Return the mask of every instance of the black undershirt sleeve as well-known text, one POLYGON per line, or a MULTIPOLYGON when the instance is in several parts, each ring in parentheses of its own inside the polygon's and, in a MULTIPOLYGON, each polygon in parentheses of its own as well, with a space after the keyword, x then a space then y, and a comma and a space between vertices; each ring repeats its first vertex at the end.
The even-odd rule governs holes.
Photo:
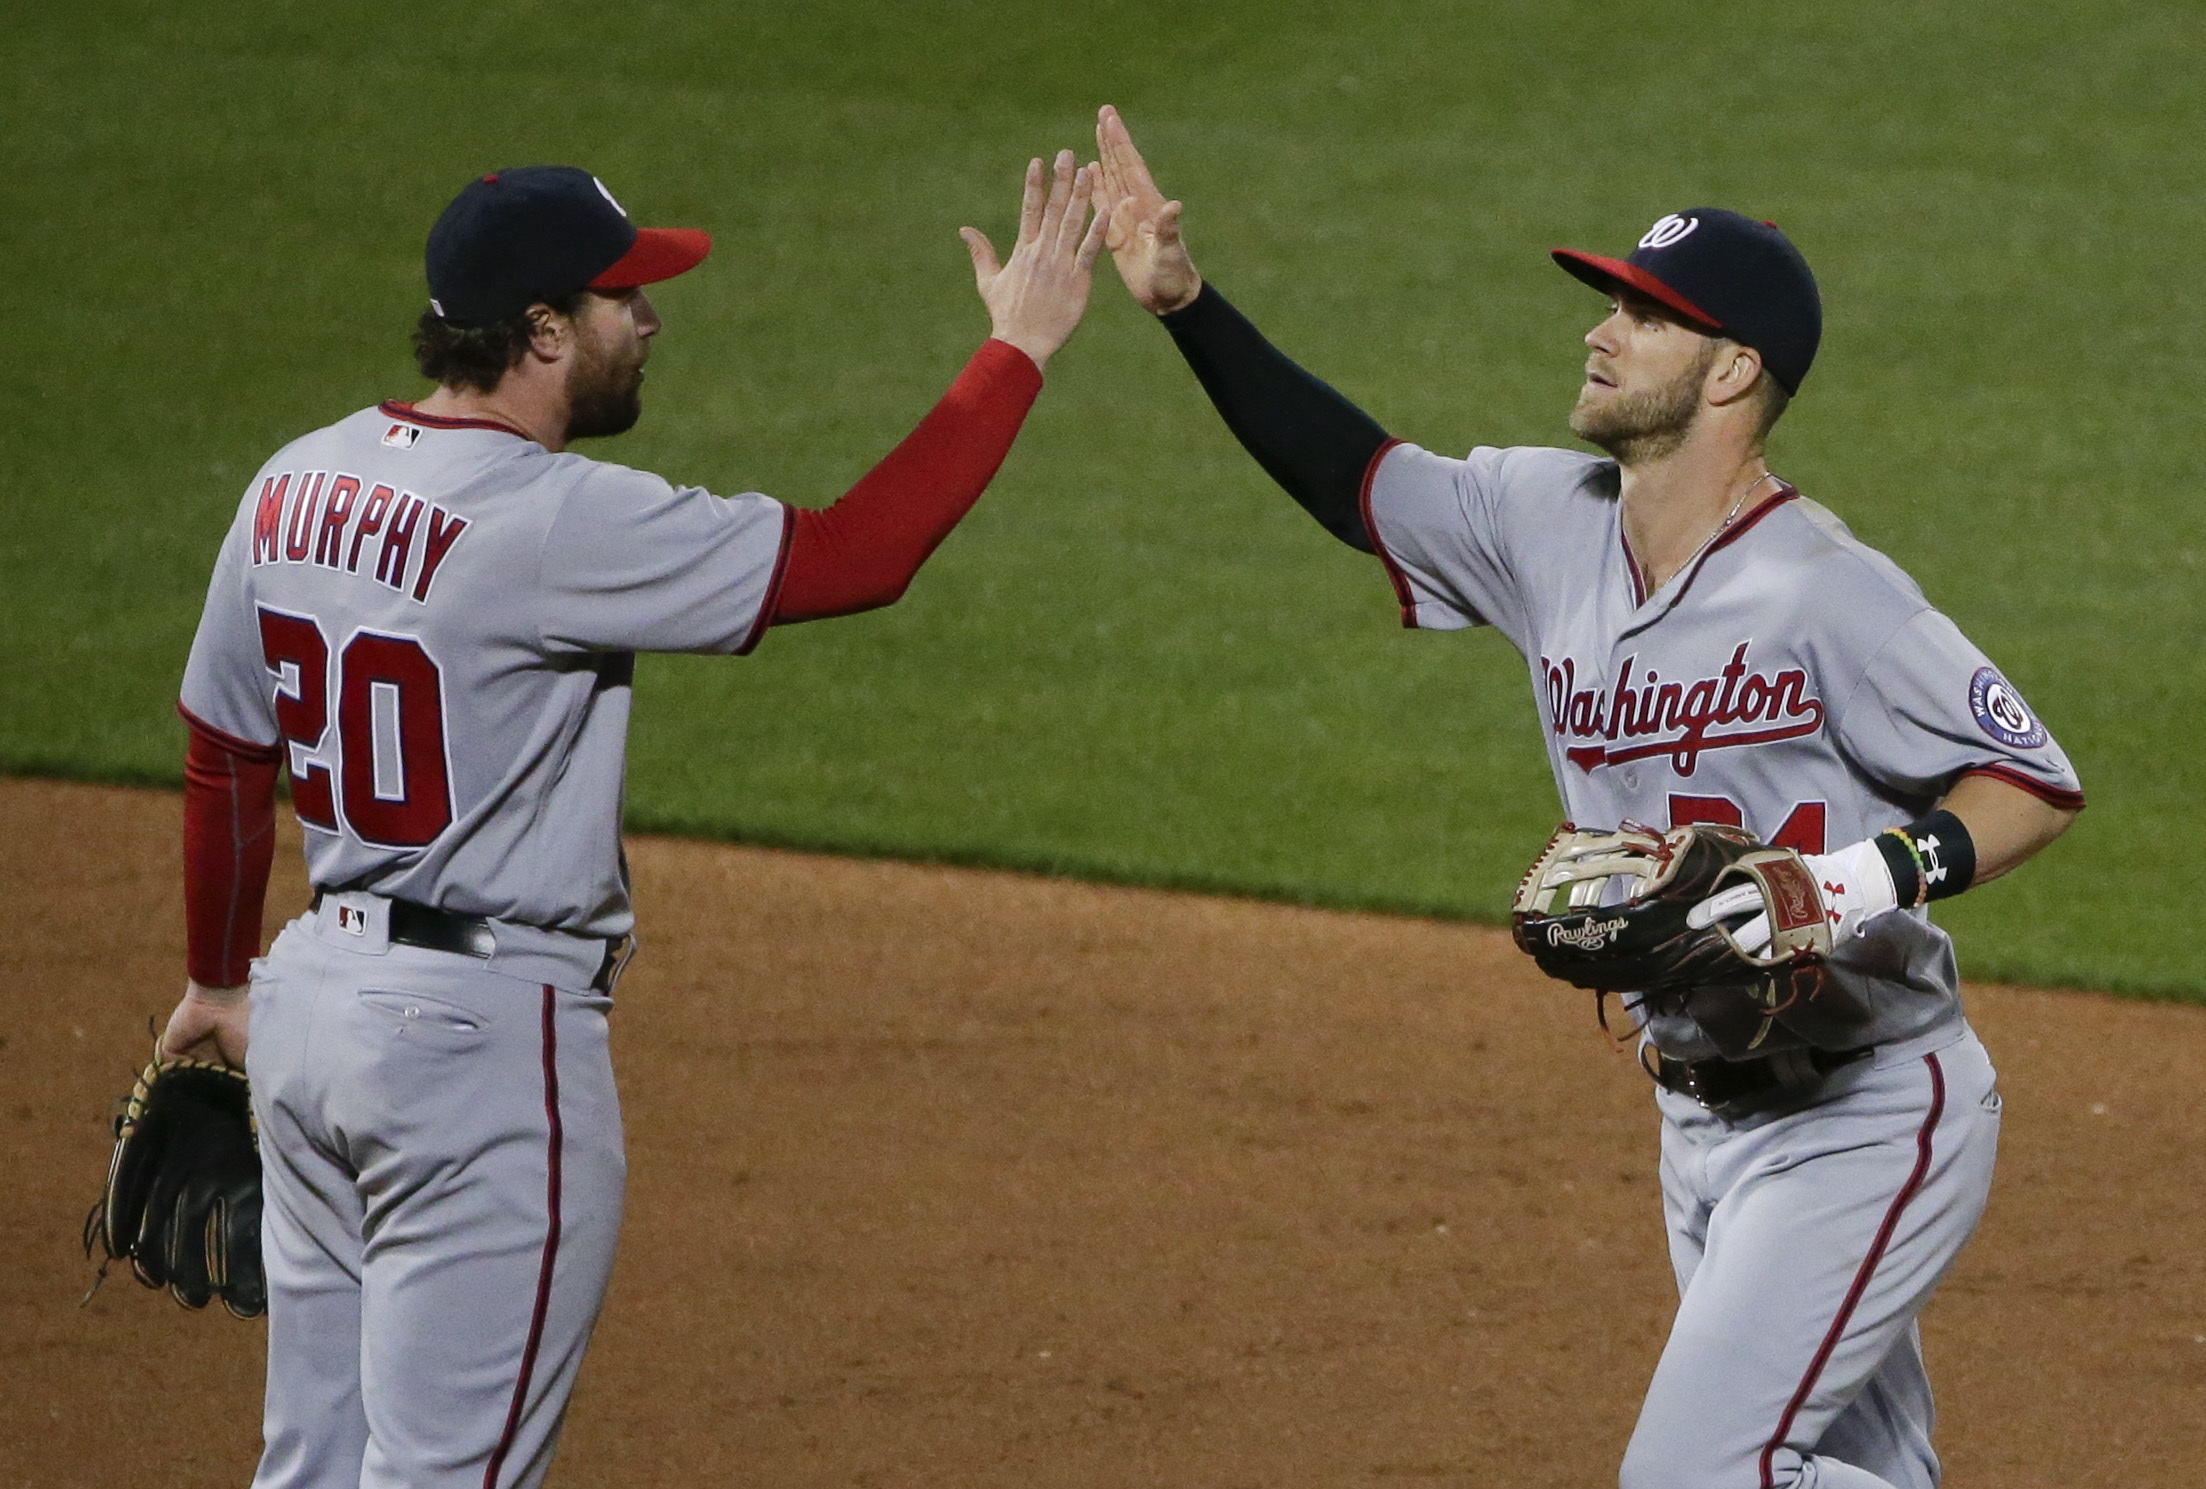
POLYGON ((1361 512, 1362 485, 1369 464, 1390 438, 1380 425, 1329 385, 1304 370, 1276 348, 1213 287, 1206 283, 1192 303, 1160 318, 1228 427, 1265 471, 1335 537, 1362 552, 1374 552, 1361 512))

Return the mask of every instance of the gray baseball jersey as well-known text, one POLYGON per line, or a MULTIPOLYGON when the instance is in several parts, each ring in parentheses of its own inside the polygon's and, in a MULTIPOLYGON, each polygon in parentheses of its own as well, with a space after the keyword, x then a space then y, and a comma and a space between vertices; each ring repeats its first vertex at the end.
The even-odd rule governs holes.
MULTIPOLYGON (((1563 449, 1481 447, 1461 461, 1400 444, 1380 457, 1367 493, 1369 519, 1409 625, 1440 630, 1491 623, 1527 658, 1553 773, 1569 819, 1586 826, 1724 821, 1810 854, 1838 848, 1921 816, 1961 773, 1987 771, 2057 803, 2081 804, 2077 778, 2061 750, 1998 671, 1889 559, 1857 541, 1832 513, 1786 487, 1736 520, 1656 593, 1648 594, 1623 532, 1615 462, 1563 449)), ((1958 976, 1950 939, 1921 911, 1886 914, 1834 956, 1833 971, 1876 1010, 1860 1043, 1940 1042, 1959 1028, 1958 976)), ((1717 1047, 1687 1019, 1659 1018, 1649 1031, 1660 1047, 1681 1058, 1712 1058, 1717 1047)))
POLYGON ((182 708, 207 727, 254 745, 284 744, 312 882, 327 889, 362 889, 456 912, 609 939, 633 924, 619 837, 634 651, 745 653, 757 642, 788 527, 785 507, 759 494, 725 499, 628 468, 546 449, 497 423, 435 418, 392 403, 362 411, 281 449, 254 478, 223 543, 182 686, 182 708))

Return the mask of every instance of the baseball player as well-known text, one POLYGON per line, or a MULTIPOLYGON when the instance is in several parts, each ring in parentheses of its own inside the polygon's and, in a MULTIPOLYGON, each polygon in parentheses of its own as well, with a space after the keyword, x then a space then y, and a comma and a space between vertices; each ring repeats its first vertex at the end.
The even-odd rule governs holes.
POLYGON ((185 839, 190 982, 164 1036, 165 1053, 245 1063, 265 1167, 269 1361, 260 1485, 496 1489, 542 1481, 612 1265, 625 1185, 622 1131, 607 1047, 607 1012, 633 927, 619 828, 635 652, 748 653, 771 627, 891 604, 996 472, 1085 302, 1104 223, 1088 219, 1093 177, 1066 153, 1028 168, 1017 245, 1004 262, 978 231, 963 229, 993 332, 917 430, 830 508, 802 511, 755 493, 726 499, 569 451, 571 443, 633 426, 658 316, 643 287, 694 268, 710 248, 703 231, 637 228, 600 180, 570 166, 504 170, 468 183, 432 228, 416 355, 435 392, 361 411, 286 445, 252 479, 221 548, 180 696, 189 731, 185 839), (315 903, 256 962, 279 765, 302 826, 315 903))
POLYGON ((1336 537, 1382 561, 1409 627, 1495 627, 1527 660, 1554 776, 1569 818, 1582 824, 1727 822, 1804 855, 1837 933, 1827 975, 1867 1013, 1843 1044, 1766 1057, 1721 1042, 1692 1017, 1645 1008, 1642 1056, 1658 1080, 1663 1204, 1681 1305, 1621 1468, 1626 1489, 1927 1489, 1939 1479, 1915 1318, 1977 1224, 1988 1192, 2000 1122, 1993 1068, 1960 1011, 1953 947, 1923 906, 2010 871, 2059 834, 2083 804, 2074 770, 2016 691, 1899 569, 1770 470, 1764 442, 1814 361, 1822 315, 1813 275, 1776 227, 1711 207, 1662 216, 1624 260, 1559 249, 1555 261, 1609 298, 1593 330, 1571 429, 1603 452, 1483 448, 1454 459, 1403 442, 1276 350, 1195 270, 1179 231, 1180 204, 1163 199, 1115 110, 1103 109, 1098 129, 1112 252, 1133 297, 1162 320, 1230 429, 1274 478, 1336 537))

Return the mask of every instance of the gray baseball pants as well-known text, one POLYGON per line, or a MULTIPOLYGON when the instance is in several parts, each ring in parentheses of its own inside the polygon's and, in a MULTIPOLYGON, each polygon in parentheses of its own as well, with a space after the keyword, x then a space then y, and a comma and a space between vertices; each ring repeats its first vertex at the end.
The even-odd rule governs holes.
POLYGON ((604 943, 500 925, 498 954, 486 959, 389 943, 384 900, 344 893, 288 926, 254 971, 248 1064, 265 1176, 264 1251, 269 1283, 270 1374, 257 1489, 503 1489, 542 1482, 612 1267, 625 1183, 622 1132, 607 1043, 608 996, 588 990, 604 943))
POLYGON ((1995 1073, 1981 1042, 1965 1026, 1934 1050, 1895 1048, 1833 1072, 1810 1097, 1782 1109, 1728 1119, 1664 1091, 1661 1174, 1679 1309, 1622 1467, 1623 1489, 1935 1489, 1940 1467, 1930 1444, 1933 1410, 1915 1319, 1976 1228, 1988 1198, 2001 1124, 1995 1073))

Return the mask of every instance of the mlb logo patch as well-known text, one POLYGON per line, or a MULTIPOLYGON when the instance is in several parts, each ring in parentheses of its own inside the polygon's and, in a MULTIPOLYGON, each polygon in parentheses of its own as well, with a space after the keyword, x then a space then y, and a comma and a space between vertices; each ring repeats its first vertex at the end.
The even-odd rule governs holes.
POLYGON ((337 924, 340 929, 355 936, 366 936, 368 929, 368 918, 364 909, 353 906, 340 904, 337 908, 337 924))
POLYGON ((385 446, 403 449, 411 448, 417 442, 421 432, 417 426, 399 423, 393 423, 382 437, 380 443, 385 446))

